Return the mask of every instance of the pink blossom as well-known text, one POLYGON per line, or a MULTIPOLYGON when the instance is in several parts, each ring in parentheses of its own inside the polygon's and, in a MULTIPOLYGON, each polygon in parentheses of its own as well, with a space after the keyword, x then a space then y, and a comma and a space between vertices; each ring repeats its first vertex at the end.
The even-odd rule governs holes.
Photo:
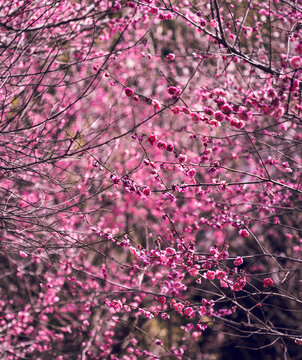
POLYGON ((186 155, 180 154, 178 158, 180 164, 184 164, 187 160, 187 156, 186 155))
POLYGON ((210 21, 210 25, 212 28, 216 28, 218 26, 218 22, 216 20, 212 20, 210 21))
POLYGON ((185 306, 181 303, 176 303, 174 306, 174 308, 177 312, 182 313, 182 311, 184 307, 185 306))
POLYGON ((173 152, 174 150, 174 148, 172 144, 168 144, 166 150, 169 152, 173 152))
POLYGON ((167 60, 169 61, 173 61, 175 58, 175 54, 171 53, 169 53, 166 57, 167 60))
POLYGON ((134 93, 132 89, 127 87, 127 88, 124 89, 125 94, 129 97, 131 97, 134 93))
POLYGON ((300 56, 296 56, 292 58, 290 62, 291 66, 296 69, 300 68, 302 65, 301 57, 300 56))
POLYGON ((210 280, 214 280, 216 275, 215 271, 207 271, 206 276, 207 279, 210 280))
POLYGON ((201 316, 203 316, 207 314, 207 308, 205 306, 201 306, 198 311, 198 314, 201 316))
POLYGON ((196 277, 196 275, 197 277, 199 273, 198 269, 193 267, 193 269, 192 267, 189 271, 190 276, 196 277))
POLYGON ((167 146, 166 142, 162 141, 158 141, 157 146, 159 149, 164 150, 168 147, 167 146))
POLYGON ((234 262, 234 265, 239 266, 243 264, 243 259, 241 257, 237 257, 234 262))
POLYGON ((265 278, 263 282, 264 287, 267 288, 271 287, 273 284, 273 280, 270 278, 265 278))
POLYGON ((157 136, 154 134, 150 134, 148 138, 148 142, 152 145, 157 141, 157 136))
POLYGON ((200 25, 201 27, 205 27, 207 23, 205 19, 204 18, 200 18, 199 22, 200 20, 200 25))
POLYGON ((210 116, 214 115, 214 111, 210 108, 209 107, 205 107, 204 110, 205 114, 210 116))
POLYGON ((165 304, 166 300, 166 298, 162 296, 157 300, 162 304, 165 304))
POLYGON ((302 55, 302 42, 300 39, 300 42, 295 46, 295 50, 297 54, 302 55))
POLYGON ((283 115, 285 111, 286 110, 282 107, 278 108, 273 114, 273 117, 277 119, 281 118, 283 115))
POLYGON ((222 122, 225 118, 225 117, 223 113, 218 111, 218 112, 215 113, 214 116, 217 121, 222 122))
POLYGON ((156 7, 152 7, 149 11, 149 13, 153 15, 157 15, 159 11, 160 10, 156 7))
POLYGON ((198 122, 202 119, 201 118, 199 114, 197 113, 191 113, 190 115, 192 120, 197 123, 198 122))
POLYGON ((152 100, 152 103, 154 107, 155 111, 159 111, 161 109, 161 105, 159 101, 157 100, 152 100))
POLYGON ((184 310, 184 314, 191 318, 195 316, 195 313, 192 307, 188 307, 184 310))
POLYGON ((239 282, 235 282, 233 285, 233 290, 236 291, 241 291, 243 287, 241 283, 239 282))
POLYGON ((241 229, 240 231, 239 229, 239 234, 241 237, 245 237, 244 238, 249 236, 249 232, 245 229, 241 229))
POLYGON ((178 89, 176 87, 172 86, 171 85, 168 89, 168 93, 171 95, 173 95, 177 93, 178 91, 178 89))
POLYGON ((150 188, 149 187, 145 187, 143 190, 143 194, 146 196, 150 196, 151 192, 150 188))
POLYGON ((180 108, 177 106, 175 106, 175 107, 170 110, 174 113, 172 114, 179 114, 180 112, 180 108))
POLYGON ((220 286, 223 288, 228 288, 228 286, 229 286, 227 282, 223 280, 220 280, 220 286))
POLYGON ((187 172, 187 174, 190 178, 194 178, 196 174, 196 170, 193 168, 191 169, 187 172))
POLYGON ((217 271, 216 274, 216 278, 223 280, 226 276, 226 272, 224 271, 217 271))

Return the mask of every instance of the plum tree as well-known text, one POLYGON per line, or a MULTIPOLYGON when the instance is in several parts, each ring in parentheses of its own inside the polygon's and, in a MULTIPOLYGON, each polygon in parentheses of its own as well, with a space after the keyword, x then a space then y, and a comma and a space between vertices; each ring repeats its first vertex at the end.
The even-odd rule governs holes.
POLYGON ((161 359, 253 359, 301 359, 301 354, 301 211, 302 192, 301 179, 301 102, 302 80, 301 1, 281 0, 254 1, 250 0, 179 1, 175 0, 110 1, 98 0, 3 0, 0 5, 0 59, 1 81, 0 161, 1 279, 0 355, 2 359, 108 359, 112 360, 161 359))

